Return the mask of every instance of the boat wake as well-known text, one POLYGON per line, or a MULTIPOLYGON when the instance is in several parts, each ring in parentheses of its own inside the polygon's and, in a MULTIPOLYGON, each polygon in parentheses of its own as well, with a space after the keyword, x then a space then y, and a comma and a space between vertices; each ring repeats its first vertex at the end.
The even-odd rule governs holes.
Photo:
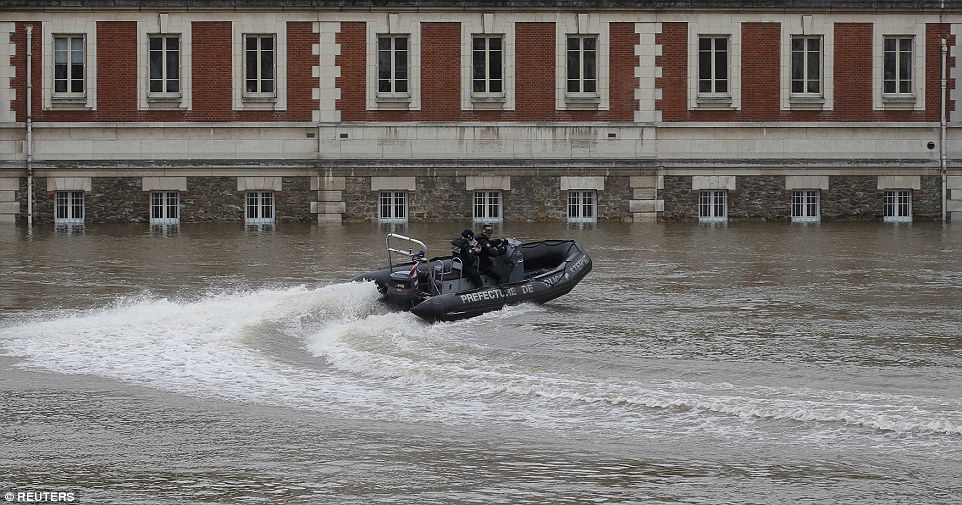
POLYGON ((409 313, 388 311, 380 304, 374 283, 345 283, 316 288, 296 287, 210 294, 196 300, 173 300, 146 296, 123 300, 112 306, 72 314, 36 315, 0 327, 0 353, 17 358, 17 366, 29 370, 92 375, 180 394, 305 409, 329 416, 391 421, 517 426, 566 432, 572 430, 668 437, 689 433, 753 437, 766 437, 766 424, 778 424, 770 436, 783 433, 784 423, 796 423, 814 438, 831 430, 854 429, 872 433, 929 437, 962 436, 962 405, 959 400, 729 384, 672 381, 646 376, 643 368, 628 376, 581 372, 575 356, 552 356, 533 346, 498 346, 483 329, 495 327, 518 333, 515 339, 538 338, 524 322, 551 308, 521 304, 465 321, 429 324, 409 313))

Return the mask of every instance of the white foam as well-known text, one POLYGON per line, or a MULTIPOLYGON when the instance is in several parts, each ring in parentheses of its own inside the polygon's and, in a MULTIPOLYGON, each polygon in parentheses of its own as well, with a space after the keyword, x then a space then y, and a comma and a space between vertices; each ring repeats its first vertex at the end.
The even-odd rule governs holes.
POLYGON ((749 427, 753 421, 798 422, 807 426, 844 425, 884 432, 962 436, 962 405, 946 405, 944 400, 901 395, 676 381, 647 382, 543 367, 534 350, 512 352, 488 348, 483 337, 466 340, 472 329, 514 321, 517 316, 547 309, 531 305, 512 306, 468 321, 430 325, 409 313, 388 312, 380 306, 373 283, 349 283, 316 288, 299 287, 213 294, 191 301, 146 297, 123 300, 114 306, 21 323, 0 329, 0 342, 5 354, 22 358, 19 366, 70 374, 92 374, 179 393, 268 403, 369 418, 452 422, 523 423, 550 428, 609 429, 621 433, 657 430, 667 433, 683 429, 702 430, 719 422, 749 427), (265 338, 285 339, 295 351, 303 345, 301 362, 279 359, 260 345, 265 338))

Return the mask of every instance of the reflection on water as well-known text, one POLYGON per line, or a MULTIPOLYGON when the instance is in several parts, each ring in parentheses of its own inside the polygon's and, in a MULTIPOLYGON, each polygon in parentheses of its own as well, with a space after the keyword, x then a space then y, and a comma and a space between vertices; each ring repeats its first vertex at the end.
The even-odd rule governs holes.
POLYGON ((0 398, 3 412, 0 489, 72 490, 93 503, 249 502, 430 503, 747 502, 954 503, 962 499, 957 470, 962 464, 962 272, 962 230, 936 225, 824 224, 816 226, 732 223, 723 227, 676 224, 503 224, 496 232, 521 239, 574 238, 586 246, 594 261, 594 271, 568 295, 543 306, 522 305, 462 322, 430 324, 379 305, 373 286, 345 281, 384 262, 384 234, 394 232, 420 239, 436 254, 447 253, 449 240, 470 224, 304 226, 184 225, 173 227, 98 225, 76 228, 0 228, 0 398))

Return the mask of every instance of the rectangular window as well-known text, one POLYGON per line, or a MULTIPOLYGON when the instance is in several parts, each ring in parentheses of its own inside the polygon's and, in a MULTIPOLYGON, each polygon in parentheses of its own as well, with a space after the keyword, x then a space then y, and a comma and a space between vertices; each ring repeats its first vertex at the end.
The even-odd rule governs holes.
POLYGON ((476 221, 487 221, 502 222, 502 200, 500 191, 477 191, 474 193, 473 212, 473 219, 476 221))
POLYGON ((150 202, 150 224, 162 225, 173 224, 179 224, 179 193, 176 191, 156 191, 151 193, 150 202))
POLYGON ((55 193, 55 216, 54 223, 60 225, 69 225, 84 224, 85 212, 84 199, 84 195, 83 191, 59 191, 55 193))
POLYGON ((246 96, 258 96, 273 97, 275 92, 275 35, 243 35, 245 57, 244 62, 245 92, 246 96))
POLYGON ((699 222, 723 222, 727 221, 727 190, 701 190, 699 194, 699 222))
POLYGON ((883 44, 883 94, 904 94, 909 95, 913 94, 913 37, 885 37, 883 44))
POLYGON ((886 190, 884 197, 884 221, 889 222, 912 222, 912 194, 910 189, 898 189, 896 190, 886 190))
POLYGON ((567 93, 593 94, 597 93, 597 36, 567 36, 566 62, 567 72, 567 93))
POLYGON ((791 90, 792 94, 811 95, 821 95, 821 77, 822 55, 821 48, 822 42, 821 37, 804 37, 798 36, 791 39, 791 90))
POLYGON ((82 97, 85 93, 85 35, 56 35, 54 39, 54 86, 53 91, 55 95, 67 97, 73 96, 82 97))
POLYGON ((378 39, 378 93, 385 94, 408 94, 408 35, 380 35, 378 39))
POLYGON ((794 190, 792 196, 792 222, 818 222, 820 219, 820 190, 794 190))
POLYGON ((580 223, 589 222, 597 222, 596 190, 572 190, 568 192, 568 222, 580 223))
POLYGON ((473 73, 473 81, 472 92, 477 95, 503 95, 503 36, 478 36, 473 37, 473 57, 472 61, 473 73))
POLYGON ((245 224, 273 224, 275 221, 275 214, 274 193, 270 191, 250 191, 246 194, 245 217, 245 224))
POLYGON ((698 94, 713 95, 725 95, 729 94, 728 79, 729 74, 728 61, 729 41, 728 37, 705 36, 699 37, 698 74, 698 94))
POLYGON ((150 35, 149 40, 149 93, 153 96, 179 96, 180 90, 180 38, 176 35, 150 35))
POLYGON ((379 196, 378 215, 379 222, 386 223, 406 223, 408 219, 408 196, 406 191, 382 191, 379 196))

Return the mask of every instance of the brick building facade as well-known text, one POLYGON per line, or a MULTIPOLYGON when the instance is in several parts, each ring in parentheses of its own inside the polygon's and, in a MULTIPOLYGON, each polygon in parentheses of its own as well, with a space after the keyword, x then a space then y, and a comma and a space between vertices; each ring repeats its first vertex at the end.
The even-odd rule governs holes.
POLYGON ((364 2, 251 1, 146 3, 135 1, 27 2, 0 0, 0 223, 28 219, 38 223, 247 221, 251 223, 302 222, 491 220, 517 221, 774 220, 778 221, 962 219, 962 127, 960 64, 962 7, 955 2, 819 1, 733 2, 720 9, 715 2, 548 2, 455 2, 416 0, 385 6, 364 2))

